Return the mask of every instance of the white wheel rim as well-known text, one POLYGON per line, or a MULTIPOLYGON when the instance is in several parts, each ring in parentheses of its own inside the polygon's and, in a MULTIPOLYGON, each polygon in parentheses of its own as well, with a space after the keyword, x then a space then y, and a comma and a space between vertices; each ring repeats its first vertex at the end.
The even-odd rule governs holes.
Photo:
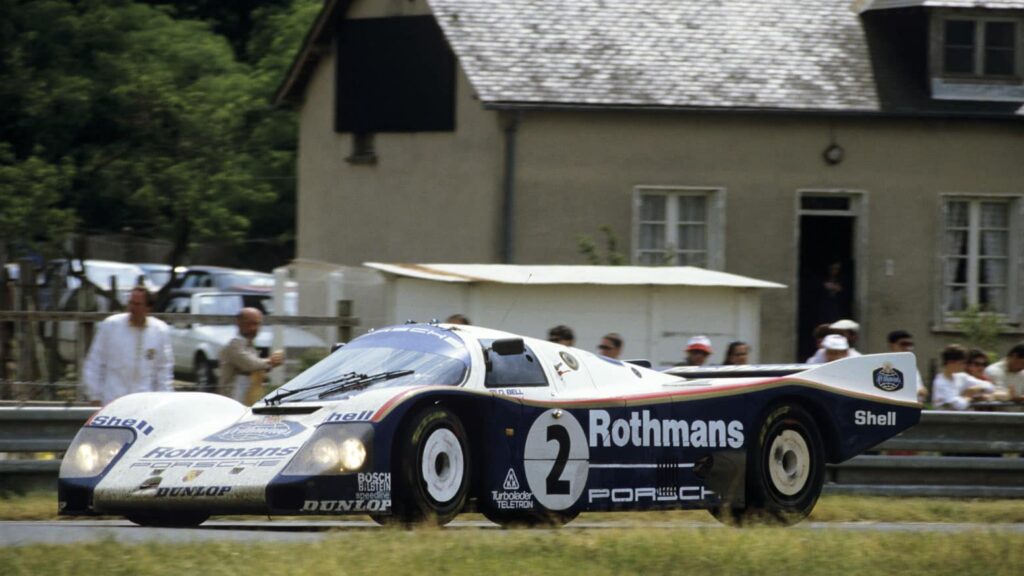
POLYGON ((768 458, 768 468, 773 487, 785 496, 792 496, 800 492, 806 484, 810 474, 810 452, 804 437, 794 430, 785 430, 772 441, 768 458))
POLYGON ((421 465, 421 472, 429 495, 437 502, 441 504, 448 503, 456 497, 462 484, 465 463, 462 448, 456 436, 450 429, 441 428, 432 432, 425 441, 421 465))

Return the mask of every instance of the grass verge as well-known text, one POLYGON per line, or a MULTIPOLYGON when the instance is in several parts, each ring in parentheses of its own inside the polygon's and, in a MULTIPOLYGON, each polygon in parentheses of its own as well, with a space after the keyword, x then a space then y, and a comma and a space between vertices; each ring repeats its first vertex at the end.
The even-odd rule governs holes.
POLYGON ((38 545, 0 549, 0 563, 7 575, 70 574, 138 575, 172 573, 213 575, 246 573, 379 575, 421 573, 457 575, 498 574, 586 574, 590 576, 630 574, 788 574, 840 574, 1017 575, 1024 562, 1024 534, 991 532, 945 533, 867 533, 826 530, 813 531, 777 529, 723 530, 700 528, 670 530, 634 529, 560 531, 556 530, 363 530, 328 536, 321 542, 306 544, 229 543, 124 545, 111 541, 71 546, 38 545))

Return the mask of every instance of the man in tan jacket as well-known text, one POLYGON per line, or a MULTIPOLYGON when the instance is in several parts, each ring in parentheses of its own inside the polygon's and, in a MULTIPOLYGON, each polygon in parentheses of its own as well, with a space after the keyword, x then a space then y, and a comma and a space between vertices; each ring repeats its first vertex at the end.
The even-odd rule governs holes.
POLYGON ((219 353, 219 378, 220 392, 248 405, 254 403, 262 394, 262 379, 267 371, 283 363, 283 353, 276 351, 267 358, 261 358, 253 344, 262 324, 263 316, 260 310, 249 307, 238 311, 237 322, 239 335, 232 339, 219 353))

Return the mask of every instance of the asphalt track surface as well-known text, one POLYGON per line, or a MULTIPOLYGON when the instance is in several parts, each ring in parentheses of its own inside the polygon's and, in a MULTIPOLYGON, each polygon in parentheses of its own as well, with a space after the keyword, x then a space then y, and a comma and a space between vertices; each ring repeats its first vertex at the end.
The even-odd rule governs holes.
MULTIPOLYGON (((222 541, 262 541, 282 543, 312 542, 342 536, 347 532, 383 529, 370 520, 322 521, 280 521, 254 520, 232 521, 208 521, 198 528, 180 529, 139 527, 125 520, 64 520, 60 521, 0 521, 0 546, 17 546, 35 544, 77 544, 107 540, 123 543, 144 543, 149 542, 178 543, 222 541)), ((786 530, 832 530, 864 532, 960 533, 966 531, 991 531, 1024 533, 1024 524, 846 522, 805 522, 786 530)), ((628 529, 640 527, 672 530, 729 529, 719 524, 687 521, 650 522, 590 521, 582 519, 556 530, 628 529)), ((447 526, 445 530, 502 530, 488 521, 457 520, 447 526)))

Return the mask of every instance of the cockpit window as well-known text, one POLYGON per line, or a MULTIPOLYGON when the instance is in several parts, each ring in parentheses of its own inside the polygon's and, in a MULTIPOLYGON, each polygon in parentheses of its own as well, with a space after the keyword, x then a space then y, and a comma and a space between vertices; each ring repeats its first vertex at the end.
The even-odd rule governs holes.
POLYGON ((295 392, 281 395, 285 402, 306 401, 329 398, 336 399, 347 391, 414 385, 435 385, 456 386, 463 383, 471 362, 469 352, 462 340, 448 330, 428 325, 410 325, 389 328, 369 333, 352 341, 288 383, 270 396, 283 392, 295 392))
POLYGON ((493 340, 480 340, 485 349, 489 365, 485 380, 485 387, 490 388, 519 387, 531 387, 548 386, 548 382, 542 366, 533 351, 527 346, 522 354, 514 355, 501 355, 489 350, 493 340))

